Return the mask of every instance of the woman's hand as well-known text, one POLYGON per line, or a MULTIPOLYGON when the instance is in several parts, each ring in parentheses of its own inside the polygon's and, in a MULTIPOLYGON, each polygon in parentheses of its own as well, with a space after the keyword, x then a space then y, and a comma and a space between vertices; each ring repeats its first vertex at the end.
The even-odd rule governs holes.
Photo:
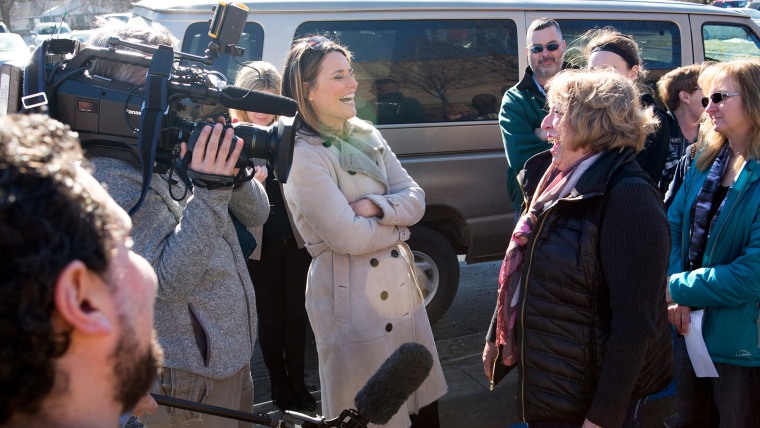
POLYGON ((254 166, 254 179, 263 184, 264 184, 268 174, 267 168, 263 166, 254 166))
POLYGON ((585 419, 583 424, 582 427, 583 428, 601 428, 600 426, 591 422, 587 419, 585 419))
POLYGON ((138 402, 132 412, 132 415, 139 417, 145 416, 147 414, 154 414, 158 409, 158 405, 154 398, 149 394, 151 393, 146 393, 138 402))
POLYGON ((383 213, 380 207, 370 200, 365 198, 363 198, 356 201, 350 203, 351 207, 357 216, 368 218, 374 217, 383 218, 383 213))
POLYGON ((486 341, 482 356, 483 365, 486 376, 489 381, 493 378, 493 372, 495 359, 497 356, 497 348, 495 342, 486 341))
POLYGON ((665 301, 668 307, 668 317, 669 323, 675 327, 679 334, 685 335, 688 331, 688 327, 690 323, 690 317, 691 307, 680 305, 673 300, 670 291, 669 285, 666 285, 665 301))
POLYGON ((684 335, 688 332, 688 328, 690 323, 690 316, 691 308, 687 306, 682 306, 672 301, 668 306, 668 320, 676 329, 680 334, 684 335))

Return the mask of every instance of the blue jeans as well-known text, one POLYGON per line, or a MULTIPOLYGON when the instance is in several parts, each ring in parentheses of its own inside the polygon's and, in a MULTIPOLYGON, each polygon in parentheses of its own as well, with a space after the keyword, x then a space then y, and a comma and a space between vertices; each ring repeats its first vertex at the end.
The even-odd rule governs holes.
POLYGON ((719 378, 697 378, 690 362, 683 337, 677 337, 674 351, 676 383, 676 399, 677 407, 683 427, 747 427, 756 426, 760 420, 760 407, 757 396, 760 389, 760 367, 746 367, 719 363, 715 363, 719 378))

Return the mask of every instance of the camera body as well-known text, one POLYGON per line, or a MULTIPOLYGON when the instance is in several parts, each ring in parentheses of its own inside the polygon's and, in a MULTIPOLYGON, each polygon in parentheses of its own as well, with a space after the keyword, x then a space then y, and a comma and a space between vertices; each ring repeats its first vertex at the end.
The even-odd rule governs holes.
MULTIPOLYGON (((50 99, 49 114, 79 133, 81 143, 88 156, 102 156, 121 159, 141 168, 141 150, 138 139, 141 110, 145 100, 145 88, 93 76, 82 75, 69 78, 61 82, 50 99)), ((178 157, 181 142, 194 143, 193 131, 207 125, 206 118, 226 114, 227 109, 220 103, 221 91, 226 83, 221 76, 196 67, 182 67, 176 66, 169 84, 168 111, 163 119, 162 130, 156 146, 154 171, 160 173, 166 172, 178 157)), ((268 127, 240 123, 234 127, 236 136, 244 140, 244 148, 237 163, 237 167, 245 167, 254 158, 264 159, 273 167, 275 175, 282 182, 286 181, 290 166, 295 135, 293 131, 293 118, 281 117, 276 123, 268 127)), ((266 111, 266 106, 254 107, 250 110, 266 111)))
MULTIPOLYGON (((21 104, 20 112, 44 112, 66 124, 76 131, 87 156, 100 156, 121 159, 143 169, 145 180, 154 172, 163 173, 177 166, 181 142, 189 142, 194 130, 202 128, 206 118, 226 114, 228 107, 295 117, 295 102, 283 97, 269 96, 227 85, 226 76, 202 66, 211 64, 221 54, 240 54, 240 49, 233 45, 239 41, 248 12, 244 5, 220 2, 215 8, 209 32, 212 39, 204 57, 178 52, 167 46, 156 47, 122 41, 117 38, 110 38, 108 48, 90 46, 71 39, 52 39, 40 45, 25 70, 11 66, 0 68, 0 94, 7 93, 6 111, 11 114, 21 104), (144 68, 146 72, 146 85, 135 85, 86 73, 94 61, 107 61, 144 68), (161 126, 147 127, 149 113, 154 115, 154 122, 159 121, 161 126), (179 64, 180 60, 199 63, 185 66, 179 64), (130 50, 118 49, 122 45, 130 50)), ((277 123, 266 128, 244 123, 235 127, 236 136, 244 140, 245 146, 237 163, 239 167, 253 166, 252 158, 264 159, 273 168, 276 179, 286 182, 291 163, 295 136, 292 117, 281 117, 277 123)), ((251 179, 246 176, 235 180, 251 179)))

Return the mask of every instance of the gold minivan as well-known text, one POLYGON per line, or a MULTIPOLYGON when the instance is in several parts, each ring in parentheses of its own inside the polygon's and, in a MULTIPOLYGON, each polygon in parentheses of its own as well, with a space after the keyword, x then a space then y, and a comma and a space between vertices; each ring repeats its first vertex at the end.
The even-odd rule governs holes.
MULTIPOLYGON (((454 1, 387 0, 337 1, 258 0, 244 3, 250 10, 239 45, 245 49, 244 57, 233 58, 225 54, 212 65, 232 82, 239 62, 264 59, 281 68, 292 40, 305 35, 322 34, 336 39, 353 51, 355 75, 360 85, 356 97, 359 116, 375 123, 413 178, 425 189, 427 206, 423 220, 413 228, 410 243, 427 293, 428 311, 433 322, 442 316, 455 296, 459 280, 459 254, 468 263, 500 259, 504 254, 514 217, 506 188, 506 161, 498 121, 498 111, 504 91, 518 81, 528 64, 525 52, 527 28, 535 18, 547 16, 557 20, 569 45, 576 36, 591 28, 611 25, 639 41, 652 83, 672 68, 708 60, 724 60, 745 55, 760 56, 759 28, 748 16, 726 9, 677 1, 530 0, 454 1), (392 98, 385 95, 388 86, 396 93, 392 98)), ((181 42, 181 51, 201 55, 209 44, 208 32, 212 6, 217 2, 143 0, 134 5, 132 15, 167 26, 181 42)))

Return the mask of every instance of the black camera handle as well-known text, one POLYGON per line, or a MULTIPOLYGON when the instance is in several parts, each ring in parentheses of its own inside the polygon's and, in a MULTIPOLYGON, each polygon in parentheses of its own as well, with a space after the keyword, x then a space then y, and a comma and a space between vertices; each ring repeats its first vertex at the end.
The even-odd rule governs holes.
MULTIPOLYGON (((122 46, 134 49, 145 53, 154 54, 157 49, 156 47, 122 40, 117 37, 109 37, 108 42, 112 51, 118 46, 122 46)), ((204 57, 183 52, 174 52, 174 58, 179 59, 184 59, 202 63, 209 66, 213 64, 214 60, 218 55, 210 55, 204 57)))
POLYGON ((141 112, 139 124, 138 144, 143 172, 142 188, 140 197, 136 204, 128 211, 131 217, 141 206, 146 196, 152 177, 158 140, 162 125, 162 118, 169 111, 168 98, 168 86, 173 64, 174 54, 173 47, 161 45, 154 52, 147 74, 146 83, 145 97, 141 112))
MULTIPOLYGON (((108 41, 110 48, 92 46, 73 41, 69 41, 70 45, 65 52, 76 55, 68 61, 67 67, 74 69, 85 67, 95 59, 100 59, 118 62, 124 64, 135 65, 148 68, 151 63, 151 59, 145 56, 143 53, 154 55, 158 49, 157 47, 124 41, 116 37, 111 37, 108 41), (134 52, 126 50, 116 50, 115 46, 122 46, 131 48, 140 52, 134 52)), ((174 59, 180 60, 184 59, 202 63, 206 65, 213 65, 213 60, 207 57, 203 57, 182 52, 173 52, 174 59)), ((46 49, 40 49, 43 57, 37 62, 44 65, 44 53, 46 49)))

